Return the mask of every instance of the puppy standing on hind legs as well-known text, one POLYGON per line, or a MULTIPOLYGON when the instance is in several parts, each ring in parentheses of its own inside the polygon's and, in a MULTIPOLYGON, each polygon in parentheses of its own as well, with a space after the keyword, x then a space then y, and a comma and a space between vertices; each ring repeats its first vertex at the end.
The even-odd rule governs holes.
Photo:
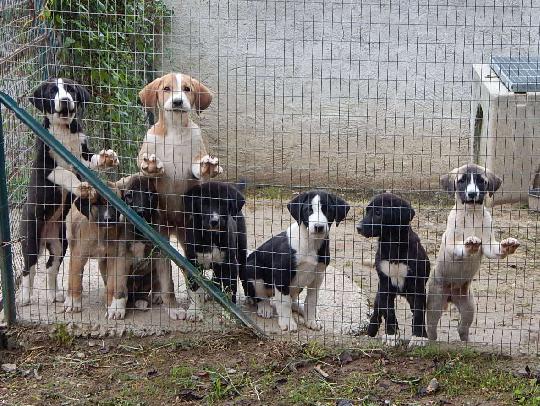
POLYGON ((475 305, 471 284, 479 270, 483 256, 493 259, 502 259, 516 251, 520 244, 516 238, 507 238, 499 243, 495 237, 491 215, 484 205, 486 194, 491 196, 501 187, 502 179, 486 168, 473 164, 467 164, 453 170, 441 178, 441 187, 455 196, 455 204, 449 214, 446 229, 443 235, 435 270, 430 279, 427 306, 427 332, 430 340, 437 340, 437 325, 448 302, 454 303, 460 314, 458 329, 459 336, 462 341, 468 341, 470 327, 474 321, 475 305))
POLYGON ((379 283, 372 314, 368 328, 368 335, 374 338, 377 334, 383 317, 385 321, 385 334, 382 338, 384 343, 388 345, 396 345, 400 343, 397 319, 395 313, 395 302, 397 295, 404 296, 408 302, 413 315, 412 326, 412 337, 408 346, 424 345, 427 340, 425 325, 426 291, 425 287, 430 271, 430 262, 417 234, 412 230, 410 223, 416 213, 407 201, 390 193, 384 193, 374 197, 367 207, 365 216, 357 227, 357 232, 368 238, 375 237, 379 238, 375 262, 379 283))

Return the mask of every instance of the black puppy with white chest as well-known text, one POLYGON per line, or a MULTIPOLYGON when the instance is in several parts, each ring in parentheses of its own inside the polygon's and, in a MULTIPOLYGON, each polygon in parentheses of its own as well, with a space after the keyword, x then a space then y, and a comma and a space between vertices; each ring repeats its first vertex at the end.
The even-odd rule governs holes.
MULTIPOLYGON (((187 258, 197 267, 203 270, 212 269, 214 281, 219 284, 225 292, 231 294, 232 301, 236 302, 238 275, 244 273, 247 253, 247 244, 245 220, 241 210, 245 203, 245 198, 235 186, 221 182, 209 182, 190 188, 184 197, 184 209, 186 216, 186 231, 185 246, 187 258)), ((201 309, 204 299, 204 292, 193 279, 188 277, 188 293, 191 300, 186 316, 188 320, 194 321, 202 319, 201 309)))
POLYGON ((250 254, 247 261, 246 272, 243 282, 246 296, 257 301, 257 314, 264 318, 272 318, 274 306, 278 316, 278 323, 282 331, 295 331, 298 325, 291 315, 293 310, 303 316, 303 322, 306 327, 315 330, 320 330, 322 326, 316 316, 319 289, 323 282, 326 270, 330 260, 330 251, 329 234, 331 226, 334 222, 338 225, 345 219, 350 207, 342 198, 321 190, 314 190, 300 194, 286 206, 296 221, 285 231, 271 238, 250 254), (303 307, 298 302, 299 296, 303 289, 308 289, 303 307))
POLYGON ((375 262, 376 269, 379 279, 378 291, 375 299, 374 308, 368 329, 368 336, 376 337, 383 317, 386 330, 383 339, 387 344, 394 345, 398 344, 398 324, 395 313, 395 301, 398 294, 404 296, 408 302, 413 313, 412 328, 413 337, 409 345, 422 345, 427 339, 425 326, 426 286, 430 271, 430 262, 417 234, 412 229, 410 224, 416 212, 407 201, 390 193, 383 193, 374 197, 367 207, 364 217, 357 226, 357 232, 368 238, 375 237, 379 238, 375 262))
MULTIPOLYGON (((73 195, 86 198, 90 190, 89 185, 81 180, 68 164, 57 154, 37 138, 34 159, 28 187, 27 199, 22 210, 21 230, 24 267, 22 274, 22 305, 30 304, 34 277, 40 252, 46 247, 50 255, 47 264, 47 295, 49 301, 63 302, 63 294, 57 290, 57 274, 67 248, 64 221, 73 200, 73 195)), ((29 101, 45 115, 43 126, 86 166, 93 169, 118 166, 118 157, 112 150, 102 151, 98 154, 90 153, 87 143, 87 137, 83 132, 81 119, 85 105, 89 102, 90 94, 84 87, 68 79, 53 78, 44 82, 35 90, 29 101)))

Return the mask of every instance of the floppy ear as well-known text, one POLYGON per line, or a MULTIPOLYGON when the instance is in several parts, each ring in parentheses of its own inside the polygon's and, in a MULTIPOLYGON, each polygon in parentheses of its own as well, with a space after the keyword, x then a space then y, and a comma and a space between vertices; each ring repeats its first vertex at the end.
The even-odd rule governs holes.
POLYGON ((345 219, 350 209, 350 206, 346 201, 339 197, 334 195, 331 195, 332 198, 335 211, 335 219, 336 227, 345 219))
POLYGON ((45 97, 46 88, 52 84, 49 82, 44 82, 34 90, 33 94, 29 97, 29 101, 41 112, 45 112, 45 101, 49 102, 48 98, 45 97))
POLYGON ((160 86, 162 82, 162 78, 158 78, 153 81, 145 86, 139 93, 139 97, 143 107, 150 109, 157 107, 158 97, 158 93, 160 86))
POLYGON ((295 197, 294 199, 289 202, 287 206, 288 210, 293 218, 297 221, 298 224, 300 224, 302 220, 301 219, 302 206, 305 204, 307 198, 307 194, 308 193, 304 192, 295 197))
POLYGON ((77 101, 79 102, 81 110, 82 109, 84 109, 89 101, 90 101, 91 96, 88 90, 83 86, 79 84, 74 84, 74 88, 76 93, 77 93, 77 101))
POLYGON ((501 178, 489 169, 485 168, 485 173, 488 179, 488 193, 491 198, 496 190, 497 191, 501 186, 502 184, 502 178, 501 178))
POLYGON ((239 215, 242 209, 245 204, 245 199, 243 195, 234 187, 229 185, 228 188, 228 208, 230 216, 235 216, 239 215))
POLYGON ((455 192, 455 182, 457 171, 457 169, 453 169, 450 173, 440 176, 440 185, 442 189, 447 191, 452 196, 455 192))
POLYGON ((208 88, 197 80, 193 78, 191 79, 193 91, 195 92, 195 108, 198 113, 208 108, 211 103, 213 97, 212 94, 208 88))
POLYGON ((73 203, 78 210, 82 214, 89 220, 90 220, 90 215, 91 203, 89 199, 83 198, 78 197, 73 203))

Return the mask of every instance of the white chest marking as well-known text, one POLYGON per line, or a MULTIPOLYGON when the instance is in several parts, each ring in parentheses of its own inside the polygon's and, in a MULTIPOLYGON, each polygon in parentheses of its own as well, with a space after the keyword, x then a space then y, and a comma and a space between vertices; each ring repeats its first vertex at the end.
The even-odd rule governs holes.
POLYGON ((392 285, 400 289, 403 289, 405 282, 406 277, 408 273, 408 266, 403 263, 392 263, 388 261, 380 261, 380 270, 386 275, 390 278, 392 285))
POLYGON ((310 239, 308 229, 302 224, 293 223, 287 230, 287 236, 292 249, 296 252, 295 256, 296 260, 296 272, 295 276, 291 282, 291 287, 299 288, 303 288, 311 285, 316 275, 316 271, 318 263, 318 251, 323 241, 320 239, 310 239))
POLYGON ((223 263, 225 259, 225 252, 220 250, 214 246, 210 252, 200 253, 196 253, 197 257, 197 261, 206 269, 210 269, 213 263, 223 263))

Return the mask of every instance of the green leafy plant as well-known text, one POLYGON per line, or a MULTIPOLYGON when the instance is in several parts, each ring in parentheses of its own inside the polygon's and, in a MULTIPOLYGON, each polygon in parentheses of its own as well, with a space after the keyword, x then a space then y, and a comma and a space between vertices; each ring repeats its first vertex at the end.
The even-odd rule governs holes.
MULTIPOLYGON (((157 65, 161 54, 164 35, 170 32, 170 21, 172 13, 161 0, 124 0, 120 2, 112 0, 46 0, 41 17, 52 30, 51 40, 57 44, 56 69, 55 75, 69 77, 88 86, 93 96, 87 116, 86 132, 95 140, 99 140, 99 147, 114 148, 122 158, 134 158, 146 129, 144 112, 138 102, 138 93, 143 86, 154 79, 157 65)), ((134 170, 134 159, 123 160, 123 171, 134 170)))

